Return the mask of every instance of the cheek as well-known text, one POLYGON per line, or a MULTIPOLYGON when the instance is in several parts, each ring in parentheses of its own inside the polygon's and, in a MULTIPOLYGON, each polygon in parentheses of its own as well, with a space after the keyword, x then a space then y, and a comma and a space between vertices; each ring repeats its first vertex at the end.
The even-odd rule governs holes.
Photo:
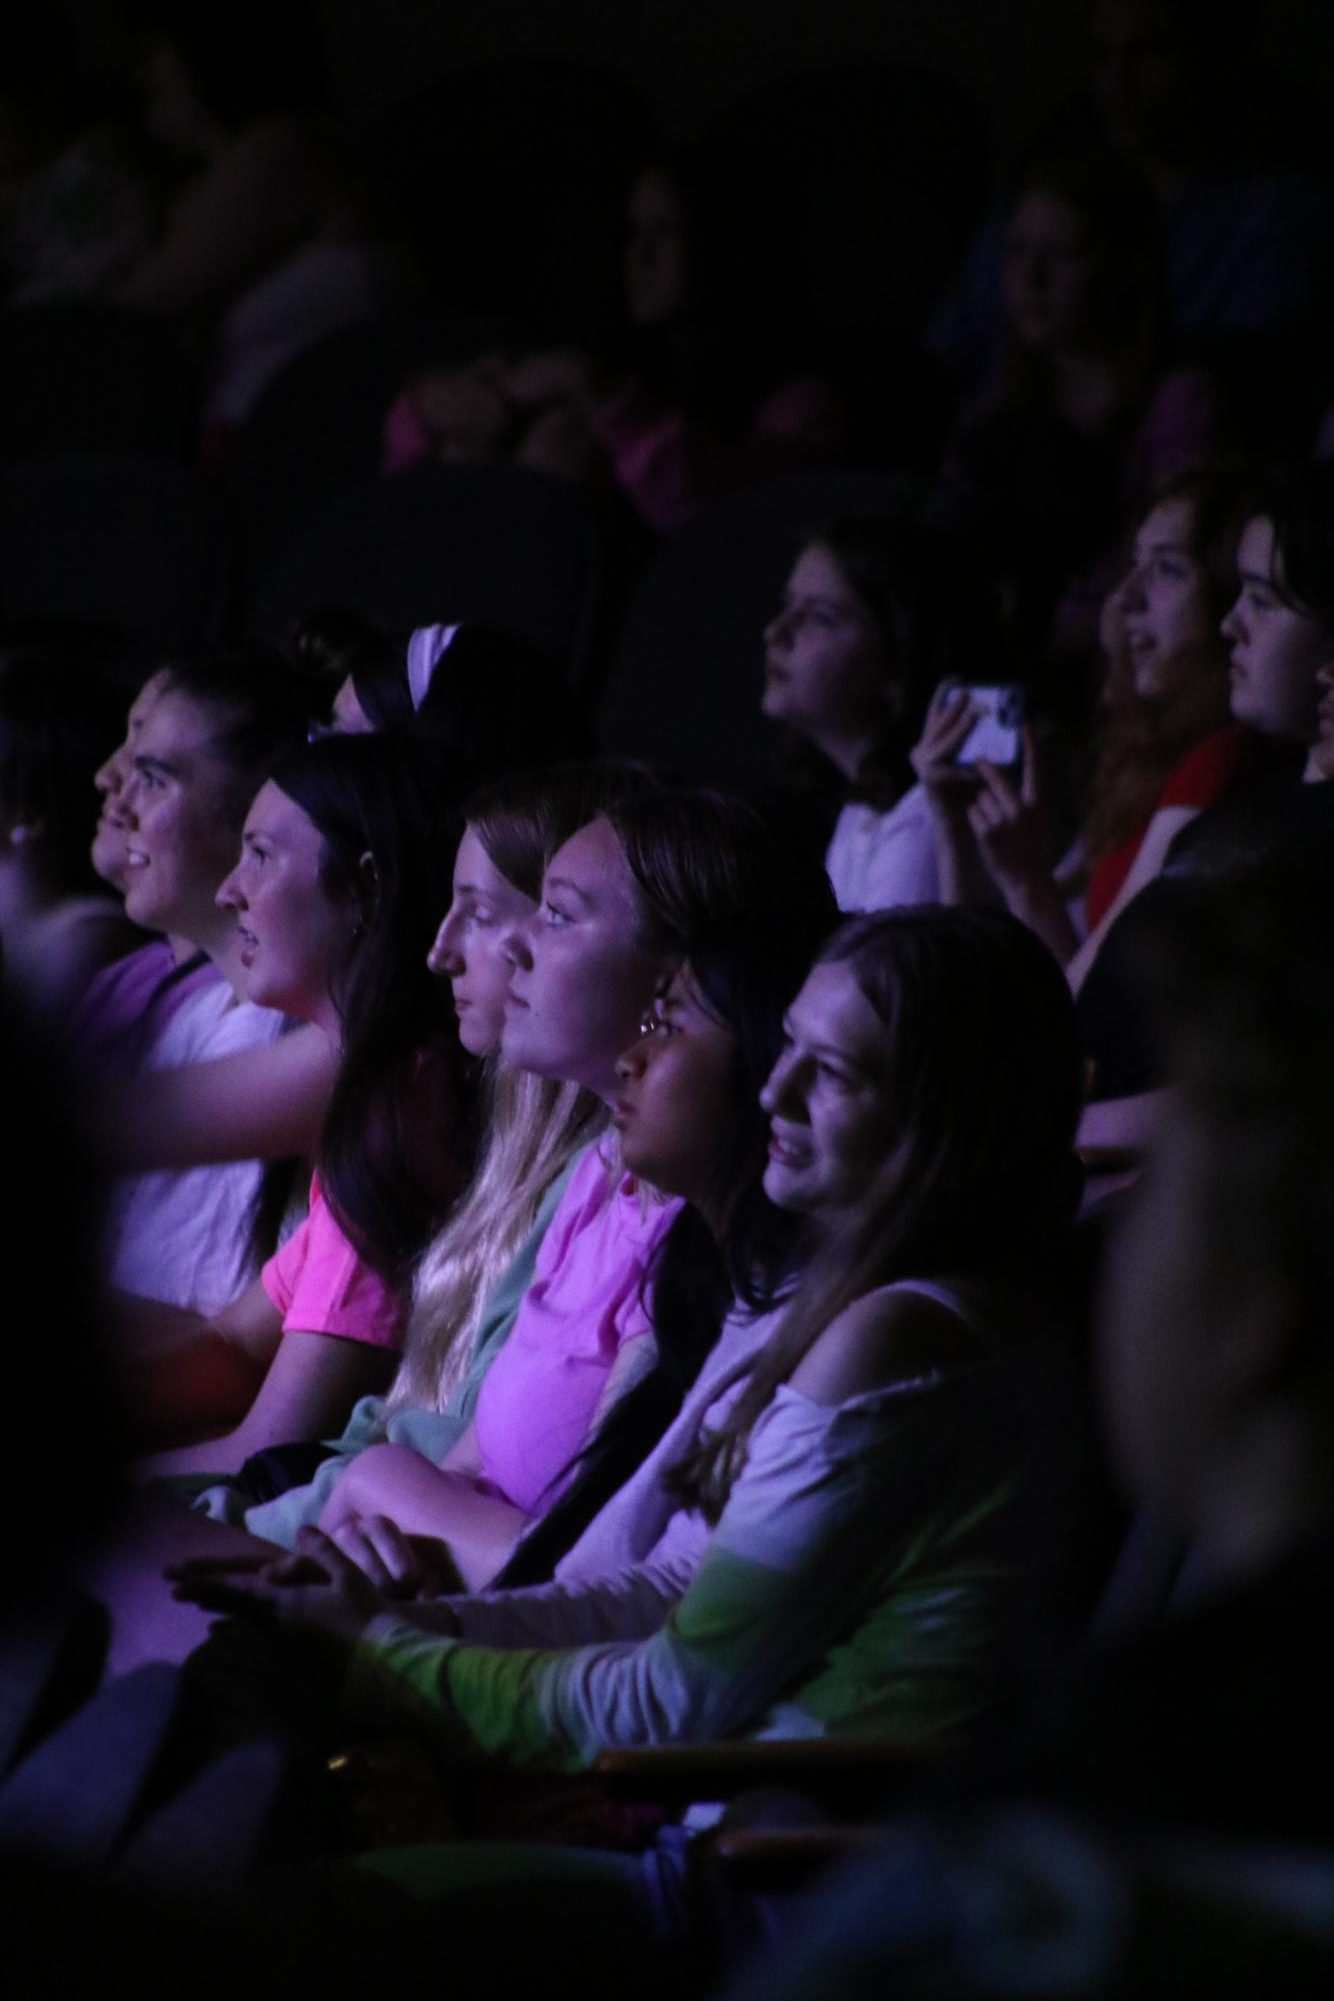
POLYGON ((502 942, 490 936, 481 944, 474 937, 469 944, 465 964, 468 994, 474 1008, 482 1012, 498 1036, 504 1018, 504 1004, 509 985, 510 963, 502 942))

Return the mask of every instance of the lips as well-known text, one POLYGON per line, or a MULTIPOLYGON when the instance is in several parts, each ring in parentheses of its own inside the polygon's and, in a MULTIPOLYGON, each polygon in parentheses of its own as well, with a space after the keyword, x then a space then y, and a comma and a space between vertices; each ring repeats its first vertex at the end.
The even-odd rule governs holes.
POLYGON ((240 942, 240 961, 247 970, 252 966, 258 949, 259 942, 255 934, 242 927, 238 927, 238 935, 240 942))
POLYGON ((784 1138, 781 1134, 771 1129, 767 1150, 769 1159, 786 1166, 795 1168, 806 1164, 809 1157, 809 1149, 800 1144, 784 1138))
POLYGON ((617 1099, 612 1103, 611 1112, 613 1125, 619 1130, 623 1130, 632 1121, 636 1114, 636 1108, 631 1101, 624 1099, 617 1099))

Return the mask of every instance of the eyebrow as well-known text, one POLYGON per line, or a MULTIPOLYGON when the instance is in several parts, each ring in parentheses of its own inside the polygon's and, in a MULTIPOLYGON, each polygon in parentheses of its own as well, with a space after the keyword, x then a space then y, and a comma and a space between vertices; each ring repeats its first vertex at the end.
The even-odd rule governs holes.
POLYGON ((784 591, 784 604, 801 603, 839 611, 855 610, 852 600, 822 592, 784 591))
MULTIPOLYGON (((806 1049, 815 1056, 835 1058, 842 1066, 864 1076, 870 1075, 866 1067, 839 1045, 806 1039, 806 1049)), ((790 1014, 783 1017, 782 1026, 784 1033, 793 1038, 801 1032, 799 1025, 790 1014)))
POLYGON ((585 905, 591 905, 593 898, 573 879, 562 877, 548 877, 544 885, 544 895, 557 888, 574 895, 585 905))

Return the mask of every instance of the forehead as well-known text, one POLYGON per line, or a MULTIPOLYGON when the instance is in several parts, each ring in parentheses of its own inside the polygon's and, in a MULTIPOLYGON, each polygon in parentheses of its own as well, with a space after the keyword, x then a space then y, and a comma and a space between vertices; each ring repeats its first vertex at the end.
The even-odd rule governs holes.
POLYGON ((334 697, 331 710, 333 721, 338 731, 345 734, 373 733, 375 727, 361 705, 350 674, 340 685, 334 697))
POLYGON ((204 759, 212 761, 213 747, 219 732, 219 721, 216 715, 187 695, 177 692, 168 686, 153 704, 137 740, 136 755, 156 757, 183 764, 204 759))
POLYGON ((1177 497, 1157 503, 1144 519, 1136 535, 1136 544, 1146 548, 1165 543, 1189 548, 1193 540, 1194 522, 1193 510, 1185 498, 1177 497))
POLYGON ((1241 568, 1268 576, 1273 573, 1275 550, 1273 524, 1267 517, 1254 517, 1245 524, 1240 537, 1238 549, 1238 563, 1241 568))
POLYGON ((532 899, 504 876, 492 860, 483 842, 472 828, 468 826, 462 835, 455 859, 453 878, 455 889, 469 888, 478 890, 491 899, 506 898, 525 908, 532 909, 532 899))
POLYGON ((130 728, 135 729, 143 723, 151 709, 155 706, 169 682, 169 670, 163 667, 156 670, 143 684, 130 706, 127 719, 130 728))
POLYGON ((790 1010, 790 1021, 802 1036, 817 1044, 837 1051, 859 1068, 873 1070, 883 1067, 887 1030, 860 987, 848 962, 830 962, 813 967, 790 1010))
POLYGON ((247 813, 245 827, 247 833, 263 831, 268 837, 290 846, 304 844, 319 845, 319 834, 306 812, 271 780, 262 785, 247 813))
POLYGON ((789 577, 789 588, 802 593, 836 599, 857 606, 862 602, 831 551, 817 543, 807 547, 798 558, 789 577))
POLYGON ((591 898, 610 895, 620 895, 637 903, 637 887, 618 836, 608 820, 598 819, 578 830, 553 855, 546 872, 547 880, 559 879, 571 884, 591 898))

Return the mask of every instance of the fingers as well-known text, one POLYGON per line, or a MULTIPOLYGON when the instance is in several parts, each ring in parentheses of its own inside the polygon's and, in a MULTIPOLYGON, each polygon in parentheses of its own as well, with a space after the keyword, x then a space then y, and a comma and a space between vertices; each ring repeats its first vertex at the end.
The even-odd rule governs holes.
POLYGON ((163 1574, 169 1579, 188 1579, 250 1575, 260 1572, 274 1559, 271 1554, 257 1552, 253 1554, 234 1553, 218 1556, 193 1556, 175 1561, 164 1566, 163 1574))
POLYGON ((910 758, 918 778, 926 785, 973 784, 971 767, 958 767, 953 760, 977 718, 977 712, 966 689, 941 685, 932 698, 922 735, 910 758))
POLYGON ((333 1542, 341 1555, 383 1594, 400 1596, 411 1595, 417 1584, 417 1566, 410 1549, 399 1547, 393 1538, 398 1532, 383 1518, 348 1517, 333 1532, 333 1542))
POLYGON ((1005 773, 997 766, 985 759, 979 759, 974 767, 981 784, 979 799, 986 798, 993 802, 1005 818, 1015 818, 1022 803, 1021 796, 1005 773))
POLYGON ((1032 724, 1025 722, 1020 728, 1021 767, 1020 796, 1024 804, 1034 808, 1038 805, 1041 794, 1037 744, 1032 724))

